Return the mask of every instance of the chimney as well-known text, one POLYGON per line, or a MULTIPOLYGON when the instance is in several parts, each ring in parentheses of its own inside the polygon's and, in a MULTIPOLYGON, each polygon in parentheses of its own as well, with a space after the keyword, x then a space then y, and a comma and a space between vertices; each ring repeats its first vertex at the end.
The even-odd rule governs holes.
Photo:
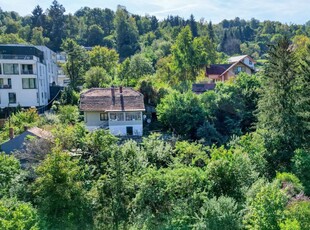
POLYGON ((113 85, 112 84, 111 89, 112 103, 114 106, 115 104, 115 90, 113 85))
POLYGON ((14 130, 11 126, 9 129, 9 138, 12 139, 14 138, 14 130))

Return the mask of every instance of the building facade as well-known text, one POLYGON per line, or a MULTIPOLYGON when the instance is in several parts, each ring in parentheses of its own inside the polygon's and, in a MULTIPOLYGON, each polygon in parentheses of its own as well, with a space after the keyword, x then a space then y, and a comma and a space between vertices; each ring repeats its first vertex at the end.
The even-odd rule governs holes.
POLYGON ((59 52, 61 53, 57 53, 57 71, 58 77, 56 85, 65 87, 69 85, 70 81, 69 76, 68 78, 64 72, 63 67, 67 60, 67 57, 65 52, 59 52))
POLYGON ((206 75, 209 80, 213 82, 223 82, 235 77, 237 75, 242 72, 246 73, 250 75, 254 73, 255 73, 255 62, 250 56, 246 55, 241 55, 243 56, 237 56, 231 57, 227 60, 229 64, 212 64, 208 67, 206 69, 206 75))
POLYGON ((145 109, 143 95, 129 87, 120 87, 118 88, 113 87, 109 88, 94 88, 90 89, 81 95, 80 102, 80 110, 84 112, 84 119, 87 129, 91 131, 102 128, 103 129, 109 129, 113 135, 122 136, 130 135, 142 136, 143 132, 143 112, 145 109))
POLYGON ((47 105, 50 98, 50 92, 49 88, 51 84, 57 80, 56 54, 46 47, 42 46, 21 45, 13 44, 11 45, 0 45, 0 106, 1 108, 22 106, 20 107, 39 107, 47 105))

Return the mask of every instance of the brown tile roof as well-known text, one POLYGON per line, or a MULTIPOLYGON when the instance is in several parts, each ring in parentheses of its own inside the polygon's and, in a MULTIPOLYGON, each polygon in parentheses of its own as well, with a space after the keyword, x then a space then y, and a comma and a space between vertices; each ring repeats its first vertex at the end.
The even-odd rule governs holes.
POLYGON ((80 110, 83 111, 144 111, 145 109, 143 97, 143 94, 132 89, 128 87, 123 87, 121 95, 119 87, 110 88, 92 88, 85 92, 81 94, 80 101, 80 110), (112 96, 114 93, 114 97, 112 96))
POLYGON ((226 71, 226 70, 230 68, 232 64, 214 64, 210 65, 206 70, 207 75, 220 75, 226 71))
POLYGON ((40 138, 47 139, 45 140, 49 140, 53 139, 53 136, 51 132, 47 131, 37 127, 33 127, 27 130, 27 131, 40 138))

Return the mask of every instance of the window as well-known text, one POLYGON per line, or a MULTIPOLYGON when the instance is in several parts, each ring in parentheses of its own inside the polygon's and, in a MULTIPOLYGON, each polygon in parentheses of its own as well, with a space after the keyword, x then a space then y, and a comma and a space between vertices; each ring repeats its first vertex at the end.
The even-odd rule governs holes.
POLYGON ((0 74, 2 74, 2 66, 0 62, 0 74))
POLYGON ((33 74, 34 73, 33 70, 33 65, 29 64, 23 64, 21 65, 22 71, 21 69, 21 74, 33 74))
POLYGON ((22 85, 23 89, 36 89, 36 79, 34 78, 23 78, 22 81, 22 85))
POLYGON ((16 102, 16 93, 8 93, 9 99, 9 103, 11 104, 15 104, 16 102))
POLYGON ((11 80, 9 77, 8 79, 0 78, 0 88, 6 89, 10 89, 11 87, 11 80))
POLYGON ((19 74, 18 65, 19 64, 3 64, 4 72, 4 74, 12 74, 16 75, 14 74, 19 74))
POLYGON ((100 121, 108 121, 108 114, 106 113, 100 113, 100 121))
POLYGON ((141 120, 141 113, 139 112, 126 112, 126 121, 130 121, 141 120))
POLYGON ((126 127, 126 134, 129 135, 133 135, 133 127, 126 127))
POLYGON ((249 65, 252 65, 252 61, 250 59, 249 61, 249 65))
POLYGON ((122 113, 110 113, 110 120, 115 121, 124 121, 124 114, 122 113))

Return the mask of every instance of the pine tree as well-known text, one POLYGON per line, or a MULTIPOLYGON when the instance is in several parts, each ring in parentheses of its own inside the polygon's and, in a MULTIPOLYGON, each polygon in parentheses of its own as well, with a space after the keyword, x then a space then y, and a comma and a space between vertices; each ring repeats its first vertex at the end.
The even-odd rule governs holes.
POLYGON ((288 39, 286 38, 280 40, 277 44, 270 47, 269 56, 269 61, 266 65, 262 84, 263 86, 260 99, 258 105, 258 129, 263 130, 263 134, 265 139, 266 147, 269 153, 268 160, 270 164, 271 170, 281 170, 288 167, 294 150, 300 146, 302 142, 302 124, 296 112, 296 102, 298 101, 297 88, 297 69, 295 57, 288 39))

